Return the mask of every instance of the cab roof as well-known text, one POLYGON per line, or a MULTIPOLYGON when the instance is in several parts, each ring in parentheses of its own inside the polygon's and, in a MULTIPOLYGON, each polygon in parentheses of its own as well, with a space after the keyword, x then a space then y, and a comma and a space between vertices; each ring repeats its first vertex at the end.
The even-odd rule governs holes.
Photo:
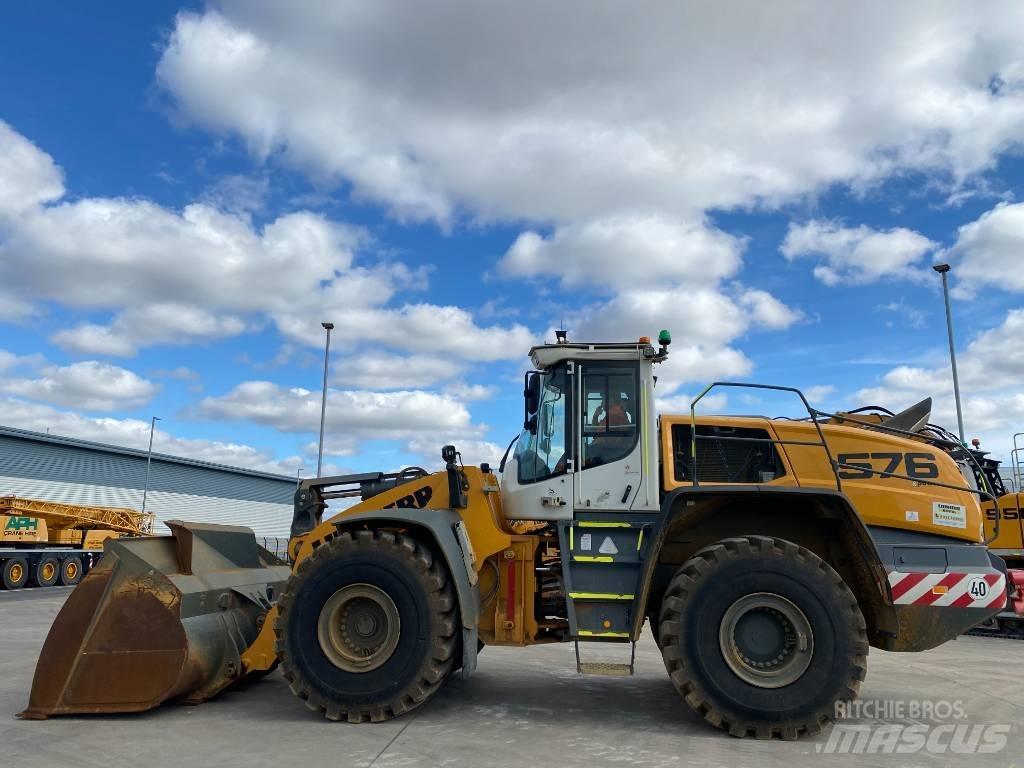
POLYGON ((536 369, 544 369, 567 360, 622 361, 647 359, 655 363, 665 358, 652 344, 639 342, 601 343, 567 342, 535 346, 530 349, 529 356, 536 369))

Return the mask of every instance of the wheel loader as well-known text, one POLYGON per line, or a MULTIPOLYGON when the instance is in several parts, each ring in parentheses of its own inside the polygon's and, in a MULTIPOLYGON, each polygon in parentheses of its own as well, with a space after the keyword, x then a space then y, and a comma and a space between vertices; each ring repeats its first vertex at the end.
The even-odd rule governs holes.
MULTIPOLYGON (((1008 490, 999 471, 1000 461, 993 459, 987 452, 980 450, 980 441, 974 440, 971 452, 982 472, 974 476, 978 487, 989 487, 996 498, 983 504, 990 550, 1006 562, 1017 581, 1015 595, 1007 609, 975 628, 973 634, 990 635, 1024 640, 1024 516, 1022 512, 1024 501, 1019 490, 1019 472, 1015 478, 1018 490, 1008 490)), ((1015 461, 1019 450, 1016 445, 1012 454, 1015 461)))
POLYGON ((464 465, 454 445, 442 448, 443 470, 431 473, 419 468, 304 480, 296 489, 288 565, 259 548, 247 528, 173 522, 171 536, 107 542, 103 561, 76 588, 57 617, 42 650, 24 718, 147 710, 169 700, 199 703, 240 680, 280 668, 294 695, 326 718, 354 723, 389 720, 425 704, 452 674, 472 675, 481 648, 572 642, 580 673, 630 675, 635 644, 648 623, 674 687, 700 717, 736 736, 793 738, 821 731, 841 702, 855 697, 865 676, 869 646, 892 651, 924 651, 945 642, 1007 607, 1009 577, 1004 564, 986 550, 979 490, 965 480, 963 445, 928 425, 929 401, 899 414, 817 412, 795 388, 716 383, 782 391, 804 403, 806 419, 696 415, 697 400, 686 415, 655 414, 655 366, 667 358, 671 337, 662 331, 656 347, 647 336, 630 343, 577 343, 565 337, 529 350, 534 369, 524 377, 523 431, 498 468, 464 465), (616 664, 593 660, 598 652, 620 656, 616 664), (330 503, 352 505, 330 515, 330 503))

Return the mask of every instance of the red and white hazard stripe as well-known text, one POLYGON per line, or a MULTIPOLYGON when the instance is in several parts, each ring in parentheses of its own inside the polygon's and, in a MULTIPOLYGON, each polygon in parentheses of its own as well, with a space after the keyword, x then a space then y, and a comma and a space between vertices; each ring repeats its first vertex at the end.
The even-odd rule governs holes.
POLYGON ((965 608, 999 608, 1006 605, 1006 581, 1004 575, 998 572, 974 573, 953 572, 947 573, 927 573, 891 571, 888 577, 895 605, 926 605, 965 608))

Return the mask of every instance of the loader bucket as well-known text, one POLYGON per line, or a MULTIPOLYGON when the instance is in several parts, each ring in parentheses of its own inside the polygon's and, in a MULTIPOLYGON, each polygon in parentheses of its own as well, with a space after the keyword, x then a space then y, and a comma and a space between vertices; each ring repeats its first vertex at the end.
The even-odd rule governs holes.
POLYGON ((28 708, 18 716, 27 719, 44 719, 53 715, 144 711, 170 700, 198 703, 210 698, 243 675, 240 654, 254 641, 267 613, 289 575, 290 569, 257 545, 251 529, 170 521, 172 536, 106 540, 103 558, 72 592, 53 623, 38 660, 28 708))

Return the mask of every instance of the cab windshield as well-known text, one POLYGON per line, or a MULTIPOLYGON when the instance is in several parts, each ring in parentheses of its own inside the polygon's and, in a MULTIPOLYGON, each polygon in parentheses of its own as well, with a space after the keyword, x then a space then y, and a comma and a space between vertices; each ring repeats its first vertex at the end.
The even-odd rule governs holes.
POLYGON ((559 366, 541 377, 541 392, 534 422, 536 426, 534 432, 524 429, 517 444, 515 456, 518 464, 518 482, 527 483, 540 481, 565 471, 566 437, 566 418, 568 391, 567 376, 564 366, 559 366))

